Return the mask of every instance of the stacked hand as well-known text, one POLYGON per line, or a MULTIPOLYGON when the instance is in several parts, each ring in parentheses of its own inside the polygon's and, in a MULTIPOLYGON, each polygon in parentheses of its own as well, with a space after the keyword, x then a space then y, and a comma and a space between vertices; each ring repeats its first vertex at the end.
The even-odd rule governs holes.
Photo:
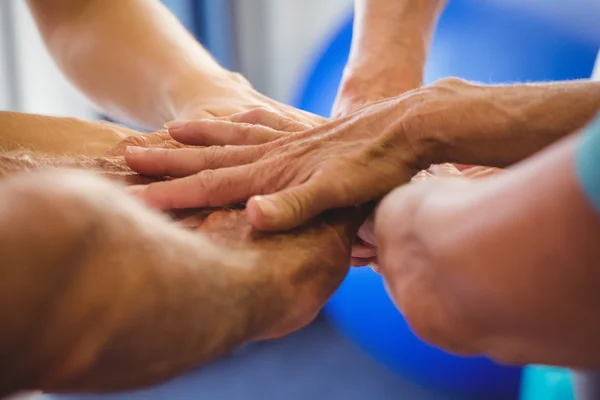
POLYGON ((128 164, 139 173, 154 176, 172 176, 180 179, 136 188, 132 191, 152 206, 163 209, 226 205, 246 201, 251 223, 259 229, 268 230, 288 229, 298 225, 325 210, 359 204, 379 199, 398 185, 408 182, 417 171, 427 166, 428 153, 435 144, 425 138, 426 124, 436 127, 451 113, 449 106, 463 85, 451 79, 408 92, 401 96, 369 105, 349 115, 313 128, 268 110, 256 110, 236 115, 230 119, 181 121, 169 125, 169 133, 176 140, 187 145, 210 146, 206 148, 160 149, 129 148, 125 155, 128 164))
POLYGON ((381 197, 396 186, 409 180, 416 171, 415 147, 404 134, 401 123, 398 131, 381 129, 393 121, 394 104, 383 102, 368 108, 358 116, 351 115, 315 128, 309 129, 286 118, 272 114, 268 117, 281 126, 287 126, 288 132, 265 126, 247 124, 237 124, 221 120, 199 120, 169 126, 169 132, 174 139, 185 144, 212 146, 207 148, 161 149, 129 148, 125 154, 127 162, 134 170, 144 175, 181 177, 181 179, 134 188, 134 192, 150 205, 162 209, 217 206, 242 202, 251 198, 247 205, 251 222, 257 228, 267 230, 289 229, 306 221, 325 210, 364 203, 381 197), (297 127, 297 132, 289 133, 289 127, 297 127), (241 146, 214 146, 225 144, 241 146))
MULTIPOLYGON (((357 238, 352 250, 352 266, 359 266, 370 265, 376 272, 380 272, 378 264, 378 250, 377 241, 375 233, 374 215, 373 213, 361 227, 358 233, 357 238)), ((412 178, 412 182, 422 181, 436 179, 461 178, 477 179, 491 176, 500 173, 501 169, 476 166, 463 166, 450 164, 432 165, 428 170, 423 170, 418 173, 412 178)))

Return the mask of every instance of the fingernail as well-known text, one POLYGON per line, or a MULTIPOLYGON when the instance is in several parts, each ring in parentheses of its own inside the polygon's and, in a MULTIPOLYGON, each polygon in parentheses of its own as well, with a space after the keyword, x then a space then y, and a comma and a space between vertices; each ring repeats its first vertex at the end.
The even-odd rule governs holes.
POLYGON ((128 154, 137 155, 142 154, 148 151, 150 149, 146 148, 133 146, 127 146, 125 152, 128 154))
POLYGON ((181 129, 183 127, 187 124, 187 121, 175 120, 174 121, 170 121, 165 123, 164 126, 166 129, 171 130, 181 129))
POLYGON ((277 211, 277 208, 275 204, 269 198, 262 196, 254 196, 253 199, 255 203, 261 211, 262 215, 266 217, 270 217, 274 215, 277 211))

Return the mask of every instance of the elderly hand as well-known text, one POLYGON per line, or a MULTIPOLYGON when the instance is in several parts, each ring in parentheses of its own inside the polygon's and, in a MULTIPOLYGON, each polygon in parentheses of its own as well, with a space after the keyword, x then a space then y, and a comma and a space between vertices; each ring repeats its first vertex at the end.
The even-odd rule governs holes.
MULTIPOLYGON (((448 106, 456 100, 457 91, 471 87, 458 80, 444 80, 432 85, 409 92, 401 96, 370 105, 350 115, 315 128, 306 129, 299 125, 294 125, 299 131, 291 133, 265 126, 216 120, 183 121, 171 124, 168 131, 177 140, 185 144, 213 146, 203 149, 179 149, 171 150, 130 148, 125 155, 127 163, 141 174, 180 177, 172 181, 134 188, 131 191, 152 206, 163 209, 226 205, 247 200, 250 221, 255 227, 265 230, 283 230, 296 226, 325 210, 358 204, 381 198, 395 187, 408 181, 418 170, 428 167, 437 142, 426 137, 429 131, 437 132, 444 121, 454 117, 455 111, 448 106), (216 147, 225 144, 245 144, 233 147, 216 147)), ((296 123, 288 118, 270 114, 269 118, 280 126, 289 126, 296 123)))
MULTIPOLYGON (((247 204, 251 223, 257 228, 267 230, 289 229, 304 222, 325 210, 363 203, 381 197, 396 186, 409 180, 416 171, 418 157, 415 153, 420 146, 415 139, 410 141, 405 133, 408 123, 403 117, 411 109, 395 100, 370 106, 356 114, 318 127, 290 133, 259 125, 237 124, 220 120, 200 120, 170 126, 169 131, 174 138, 185 143, 197 145, 253 143, 245 146, 221 147, 214 146, 202 149, 177 149, 173 150, 129 148, 125 155, 128 165, 142 175, 184 177, 172 181, 135 188, 133 192, 152 206, 163 209, 226 205, 244 201, 255 195, 247 204)), ((293 121, 278 117, 281 124, 293 121)))

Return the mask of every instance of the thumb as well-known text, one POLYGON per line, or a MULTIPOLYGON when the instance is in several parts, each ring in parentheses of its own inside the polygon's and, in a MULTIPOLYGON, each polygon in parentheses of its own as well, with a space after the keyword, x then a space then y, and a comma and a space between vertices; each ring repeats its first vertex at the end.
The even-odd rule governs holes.
POLYGON ((315 183, 306 183, 301 185, 283 190, 274 194, 262 196, 254 196, 248 201, 246 207, 251 224, 258 229, 268 231, 279 231, 288 230, 298 226, 309 220, 327 208, 324 204, 328 203, 323 197, 326 191, 319 188, 319 184, 315 183))

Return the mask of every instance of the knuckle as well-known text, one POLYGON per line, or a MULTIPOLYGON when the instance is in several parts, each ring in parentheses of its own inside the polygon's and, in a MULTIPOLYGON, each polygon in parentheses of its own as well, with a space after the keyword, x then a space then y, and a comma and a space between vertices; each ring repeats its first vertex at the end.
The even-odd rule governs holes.
POLYGON ((250 83, 241 73, 235 72, 231 72, 230 75, 230 77, 234 82, 239 83, 245 85, 250 85, 250 83))
POLYGON ((468 81, 465 80, 461 78, 455 77, 445 77, 435 82, 434 85, 442 87, 453 87, 464 86, 469 85, 468 81))
POLYGON ((200 172, 194 175, 194 186, 197 190, 202 192, 210 190, 214 187, 215 183, 216 173, 215 175, 215 170, 208 169, 200 172))
POLYGON ((149 141, 148 136, 146 135, 141 135, 139 136, 135 136, 129 137, 125 139, 124 143, 129 146, 144 147, 148 147, 149 141))
POLYGON ((238 139, 244 142, 250 138, 252 134, 252 131, 253 125, 245 123, 240 124, 235 127, 234 126, 234 130, 238 139))
POLYGON ((215 167, 220 165, 222 161, 223 157, 223 147, 217 146, 211 146, 205 149, 200 153, 203 159, 204 164, 207 166, 211 166, 215 167))
POLYGON ((297 221, 303 219, 306 212, 306 207, 304 203, 295 191, 290 193, 286 193, 282 195, 282 198, 287 205, 288 205, 289 213, 288 217, 293 221, 297 221))
POLYGON ((264 107, 260 107, 252 109, 248 113, 248 114, 253 116, 255 120, 261 120, 263 117, 267 117, 271 115, 271 111, 268 108, 264 107))
POLYGON ((165 148, 167 149, 155 150, 149 150, 149 154, 153 154, 154 155, 159 159, 169 164, 176 163, 179 161, 179 152, 175 151, 178 149, 169 148, 165 148))

